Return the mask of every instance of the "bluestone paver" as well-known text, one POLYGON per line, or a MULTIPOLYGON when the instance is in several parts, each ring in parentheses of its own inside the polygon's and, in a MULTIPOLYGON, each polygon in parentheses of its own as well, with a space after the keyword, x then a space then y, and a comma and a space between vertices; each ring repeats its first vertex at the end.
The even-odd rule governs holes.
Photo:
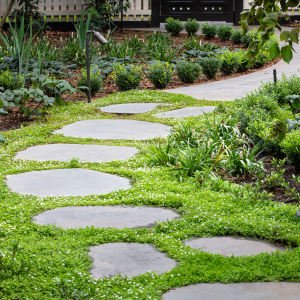
POLYGON ((208 113, 213 112, 216 107, 214 106, 204 106, 200 107, 187 107, 175 110, 165 112, 154 115, 157 117, 164 118, 174 117, 172 118, 182 118, 186 117, 203 115, 203 113, 208 113))
POLYGON ((159 106, 164 105, 161 103, 127 103, 125 104, 120 104, 112 105, 104 107, 100 107, 100 110, 104 112, 110 113, 121 114, 138 114, 147 112, 152 110, 159 106))

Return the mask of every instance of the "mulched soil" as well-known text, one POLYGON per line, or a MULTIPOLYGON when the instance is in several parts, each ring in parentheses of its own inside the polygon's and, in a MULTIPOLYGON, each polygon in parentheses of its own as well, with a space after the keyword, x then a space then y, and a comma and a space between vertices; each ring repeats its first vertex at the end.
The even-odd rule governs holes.
MULTIPOLYGON (((197 85, 215 81, 225 80, 227 79, 252 73, 262 69, 268 68, 278 62, 281 59, 279 58, 269 62, 263 67, 259 69, 251 69, 244 73, 237 73, 227 76, 218 73, 217 79, 209 80, 203 75, 193 84, 184 84, 174 75, 173 81, 167 88, 169 89, 192 85, 197 85)), ((22 118, 23 117, 12 119, 14 118, 0 116, 0 132, 3 131, 19 128, 22 124, 25 126, 30 123, 30 120, 22 118)), ((61 40, 65 40, 70 36, 71 32, 48 31, 42 34, 52 40, 52 44, 59 49, 62 45, 61 40)), ((120 41, 124 40, 133 35, 138 35, 141 40, 145 38, 146 34, 149 34, 149 32, 136 31, 132 30, 123 30, 123 32, 117 31, 114 32, 114 38, 120 41)), ((118 91, 116 86, 110 78, 107 78, 104 82, 104 92, 97 93, 92 99, 98 99, 106 96, 118 91)), ((239 48, 246 49, 243 44, 234 44, 230 41, 223 41, 217 37, 206 41, 202 36, 202 41, 206 43, 213 43, 219 46, 227 46, 232 50, 239 48)), ((82 93, 77 92, 72 98, 67 95, 63 96, 65 101, 86 101, 87 97, 82 93)), ((175 37, 171 37, 171 40, 179 46, 184 46, 184 40, 187 36, 187 34, 182 33, 175 37)), ((148 78, 144 78, 141 82, 140 89, 145 90, 154 90, 154 87, 148 78)), ((76 70, 72 70, 75 75, 71 78, 71 83, 73 86, 77 86, 78 76, 80 76, 80 66, 76 70)), ((29 105, 34 105, 34 103, 30 103, 29 105)))
MULTIPOLYGON (((286 194, 287 190, 281 186, 277 186, 270 188, 264 186, 261 189, 261 191, 265 190, 266 191, 273 194, 272 199, 274 201, 286 204, 295 205, 300 206, 300 199, 291 196, 286 194)), ((296 183, 292 178, 292 174, 299 178, 300 174, 300 169, 286 163, 283 167, 285 171, 282 176, 282 177, 289 185, 288 191, 294 188, 296 189, 294 190, 300 194, 300 184, 296 183)), ((244 175, 237 178, 233 176, 223 175, 223 178, 235 183, 240 184, 253 184, 256 182, 256 178, 252 175, 248 175, 244 175)), ((272 159, 278 157, 274 157, 263 152, 258 159, 263 159, 265 171, 264 172, 264 176, 270 175, 271 173, 276 171, 272 163, 272 159)), ((264 179, 261 180, 264 181, 264 179)))
POLYGON ((296 20, 296 21, 288 23, 289 24, 284 24, 280 26, 285 27, 292 27, 292 28, 296 26, 298 26, 299 28, 300 22, 296 20))

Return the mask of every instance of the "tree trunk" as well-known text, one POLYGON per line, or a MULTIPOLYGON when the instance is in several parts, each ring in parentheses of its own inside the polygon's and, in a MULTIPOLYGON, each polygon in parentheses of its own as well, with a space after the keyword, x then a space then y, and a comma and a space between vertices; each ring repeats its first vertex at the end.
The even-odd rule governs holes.
POLYGON ((6 21, 6 19, 8 16, 9 15, 14 3, 17 0, 10 0, 8 4, 7 8, 0 22, 0 29, 1 31, 4 24, 6 21))

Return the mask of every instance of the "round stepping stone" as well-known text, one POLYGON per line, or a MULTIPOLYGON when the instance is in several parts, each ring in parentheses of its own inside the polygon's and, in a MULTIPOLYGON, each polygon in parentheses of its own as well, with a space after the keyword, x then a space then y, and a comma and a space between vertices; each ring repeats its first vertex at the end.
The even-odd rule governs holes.
POLYGON ((259 254, 265 252, 270 252, 278 250, 281 251, 285 251, 287 247, 271 243, 267 241, 257 240, 251 238, 232 236, 228 236, 224 237, 198 238, 189 240, 185 244, 192 247, 197 248, 204 248, 200 250, 214 254, 218 253, 224 256, 231 256, 233 253, 235 256, 250 255, 254 255, 259 254))
POLYGON ((138 114, 147 112, 152 110, 158 106, 164 105, 161 103, 128 103, 126 104, 122 104, 112 105, 104 107, 100 107, 100 110, 104 112, 110 113, 121 114, 138 114))
POLYGON ((181 118, 193 116, 198 116, 203 114, 204 113, 209 113, 213 111, 217 107, 213 106, 203 106, 201 107, 187 107, 175 110, 162 113, 156 114, 154 116, 162 118, 167 118, 171 117, 176 118, 181 118))
POLYGON ((7 184, 12 191, 24 194, 43 196, 83 196, 95 194, 104 194, 123 189, 128 189, 131 187, 130 180, 119 176, 86 169, 77 169, 61 169, 37 171, 30 172, 7 176, 7 184))
POLYGON ((132 120, 99 119, 95 120, 88 120, 76 122, 65 126, 61 129, 54 132, 55 133, 63 134, 65 136, 79 137, 84 138, 107 139, 129 139, 144 140, 153 138, 158 137, 164 137, 168 135, 171 127, 163 124, 140 121, 132 120))
POLYGON ((67 228, 71 228, 91 226, 98 228, 122 228, 126 227, 130 228, 143 227, 154 227, 156 221, 164 222, 168 220, 176 218, 180 216, 172 210, 154 207, 140 207, 118 206, 74 206, 70 207, 64 207, 58 208, 44 212, 34 217, 33 219, 37 224, 46 225, 53 225, 53 224, 67 228))
POLYGON ((168 271, 177 266, 176 262, 165 254, 159 251, 153 245, 134 243, 110 243, 97 246, 91 247, 89 253, 93 260, 93 267, 91 271, 93 279, 98 279, 105 276, 115 276, 120 274, 130 276, 135 276, 149 272, 156 271, 157 274, 161 274, 168 271))
POLYGON ((139 150, 133 147, 108 146, 98 145, 67 144, 48 144, 46 145, 42 145, 31 147, 23 151, 18 152, 16 156, 17 159, 25 159, 41 161, 55 160, 62 161, 68 161, 74 157, 78 158, 82 162, 98 162, 118 160, 124 160, 129 158, 135 155, 139 150))
POLYGON ((162 299, 167 300, 218 300, 256 300, 293 300, 300 300, 300 284, 296 282, 252 282, 250 283, 235 283, 231 284, 213 283, 212 284, 204 283, 177 288, 168 292, 163 295, 162 299))

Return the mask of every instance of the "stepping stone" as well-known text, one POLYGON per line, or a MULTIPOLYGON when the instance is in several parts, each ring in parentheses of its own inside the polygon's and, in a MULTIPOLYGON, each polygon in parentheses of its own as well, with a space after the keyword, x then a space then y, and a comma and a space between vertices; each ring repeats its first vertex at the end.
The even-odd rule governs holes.
POLYGON ((112 105, 104 107, 100 107, 100 110, 104 112, 118 114, 137 114, 144 113, 150 111, 154 109, 158 106, 160 106, 165 105, 162 103, 128 103, 126 104, 122 104, 112 105))
POLYGON ((18 152, 16 156, 17 159, 25 159, 41 161, 55 160, 60 161, 67 161, 73 158, 73 157, 78 158, 82 162, 100 162, 118 160, 125 160, 135 155, 139 150, 133 147, 108 146, 100 145, 67 144, 45 144, 47 145, 42 145, 31 147, 23 151, 18 152))
POLYGON ((164 222, 179 217, 179 215, 172 210, 154 207, 140 207, 118 206, 72 206, 70 207, 64 207, 58 208, 41 213, 33 218, 34 222, 41 225, 53 225, 53 224, 67 228, 71 228, 91 226, 98 228, 122 228, 126 227, 130 228, 145 227, 149 228, 155 226, 156 221, 164 222))
POLYGON ((97 246, 91 247, 89 253, 93 260, 93 267, 91 270, 92 276, 95 280, 105 276, 115 276, 120 274, 130 276, 137 276, 144 273, 156 271, 157 274, 161 274, 168 271, 177 266, 177 263, 166 255, 158 250, 153 245, 134 243, 110 243, 97 246))
POLYGON ((197 248, 204 248, 200 250, 214 254, 218 253, 224 256, 231 256, 233 253, 235 256, 250 255, 254 255, 266 252, 270 253, 277 250, 282 251, 286 251, 286 246, 282 246, 262 240, 258 240, 251 238, 232 236, 227 236, 225 237, 197 238, 189 240, 185 244, 192 247, 197 248))
POLYGON ((84 138, 107 139, 129 139, 142 140, 151 139, 157 137, 164 137, 168 135, 171 127, 163 124, 140 121, 130 120, 101 119, 100 119, 95 120, 88 120, 76 122, 65 126, 61 129, 54 132, 55 133, 63 134, 64 136, 68 136, 84 138))
POLYGON ((182 118, 186 117, 203 115, 203 113, 209 113, 213 111, 217 107, 213 106, 204 106, 200 107, 187 107, 175 110, 162 113, 156 114, 154 116, 162 118, 167 118, 171 117, 176 118, 182 118))
POLYGON ((30 172, 7 176, 7 183, 10 189, 14 192, 25 194, 40 196, 83 196, 97 194, 105 194, 122 189, 129 189, 131 186, 129 179, 114 175, 86 169, 75 168, 73 169, 61 169, 37 171, 30 172))
POLYGON ((233 300, 293 300, 300 300, 300 284, 297 282, 254 282, 249 283, 231 283, 227 284, 217 283, 201 283, 199 284, 186 286, 169 291, 163 295, 162 299, 167 300, 233 300))

